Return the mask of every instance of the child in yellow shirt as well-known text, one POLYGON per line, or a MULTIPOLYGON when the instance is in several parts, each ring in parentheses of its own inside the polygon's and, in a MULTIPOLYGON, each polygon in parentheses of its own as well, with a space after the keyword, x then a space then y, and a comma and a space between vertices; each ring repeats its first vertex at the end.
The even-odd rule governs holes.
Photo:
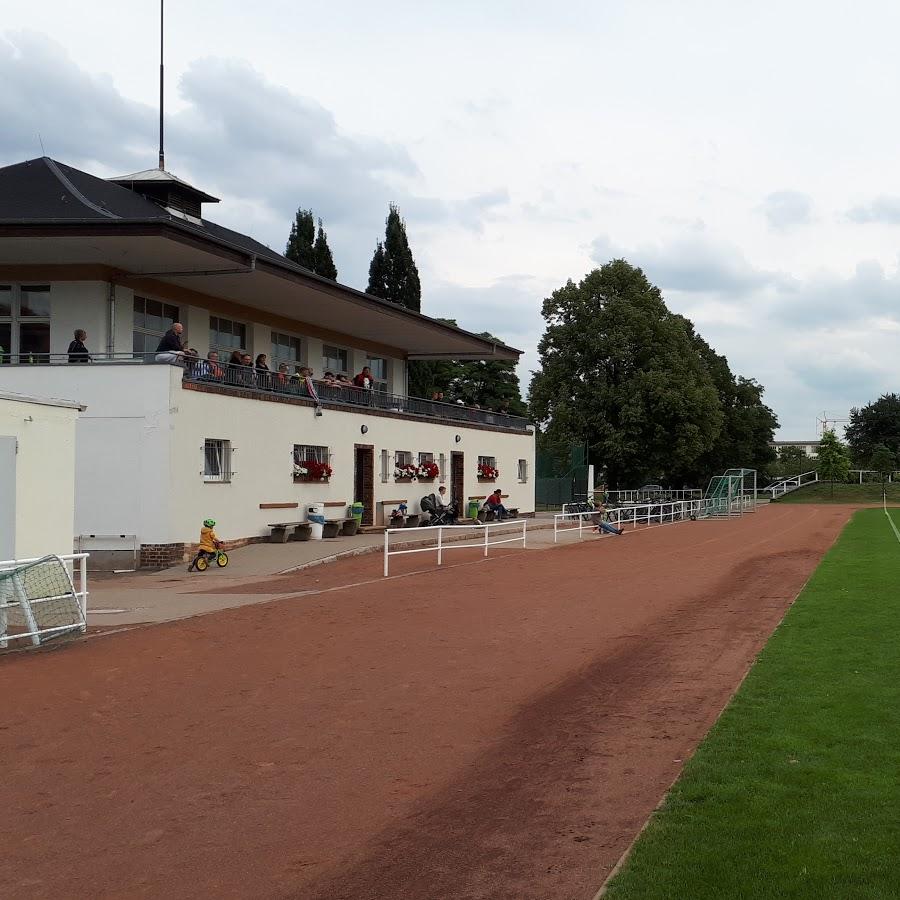
POLYGON ((191 562, 188 569, 189 572, 193 571, 197 562, 203 554, 215 555, 221 544, 214 530, 216 522, 212 519, 205 519, 200 534, 199 549, 197 554, 191 562))

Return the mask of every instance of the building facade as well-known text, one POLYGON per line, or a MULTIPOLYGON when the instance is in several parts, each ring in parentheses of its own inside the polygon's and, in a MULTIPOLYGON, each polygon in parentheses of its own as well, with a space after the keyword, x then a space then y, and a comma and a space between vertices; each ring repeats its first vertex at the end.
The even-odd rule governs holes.
POLYGON ((78 404, 64 400, 53 400, 2 391, 0 395, 0 560, 35 558, 49 554, 67 554, 72 552, 74 540, 76 433, 77 417, 84 409, 78 404))
POLYGON ((324 503, 329 517, 344 518, 351 503, 364 503, 364 523, 377 526, 400 500, 417 514, 420 498, 444 485, 462 510, 499 486, 508 505, 527 515, 534 511, 534 431, 527 421, 508 414, 408 396, 407 369, 410 359, 518 359, 519 351, 316 276, 247 237, 200 218, 202 204, 214 199, 157 170, 108 182, 45 158, 0 169, 0 390, 73 398, 89 408, 77 423, 75 537, 93 540, 134 540, 144 566, 178 563, 190 550, 204 518, 215 518, 222 537, 237 542, 263 539, 270 523, 304 520, 308 503, 324 503), (158 341, 176 322, 182 324, 184 347, 196 349, 199 359, 181 358, 173 365, 157 360, 158 341), (235 350, 267 357, 268 373, 225 364, 235 350), (368 365, 371 379, 365 388, 323 383, 324 372, 352 377, 368 365), (76 330, 85 330, 90 363, 67 353, 76 330), (211 350, 219 354, 215 368, 199 365, 211 350), (301 366, 313 370, 311 380, 296 375, 301 366))

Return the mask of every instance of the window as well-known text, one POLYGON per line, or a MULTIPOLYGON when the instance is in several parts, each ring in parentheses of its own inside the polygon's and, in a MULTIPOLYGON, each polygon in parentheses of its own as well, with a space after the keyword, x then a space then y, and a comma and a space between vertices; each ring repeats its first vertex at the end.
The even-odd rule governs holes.
POLYGON ((518 459, 518 480, 520 483, 524 483, 528 481, 527 470, 527 459, 518 459))
POLYGON ((386 449, 381 450, 381 479, 382 483, 386 483, 389 481, 391 472, 390 467, 390 452, 386 449))
POLYGON ((231 481, 232 473, 231 459, 232 455, 232 449, 230 441, 222 439, 206 439, 204 447, 204 467, 203 476, 205 482, 213 482, 226 483, 231 481))
POLYGON ((323 373, 328 372, 335 374, 349 374, 348 363, 349 350, 328 345, 323 345, 323 373))
POLYGON ((387 377, 388 368, 386 359, 377 357, 366 356, 366 364, 370 369, 372 373, 373 389, 382 392, 387 392, 388 388, 387 377))
POLYGON ((481 467, 482 465, 490 467, 496 469, 496 458, 492 456, 478 456, 478 466, 481 467))
POLYGON ((395 451, 395 467, 407 466, 408 465, 413 465, 413 455, 411 451, 399 451, 395 451))
POLYGON ((50 285, 0 285, 0 363, 49 361, 50 345, 50 285))
POLYGON ((498 471, 496 463, 496 458, 492 456, 478 456, 477 474, 479 479, 488 480, 495 480, 498 476, 498 471))
POLYGON ((269 367, 277 370, 278 364, 283 362, 289 364, 292 370, 301 361, 301 338, 279 333, 272 331, 271 336, 271 359, 274 364, 269 367))
POLYGON ((430 452, 419 452, 418 457, 419 464, 420 466, 425 463, 434 463, 434 454, 430 452))
POLYGON ((135 296, 133 306, 133 351, 135 355, 150 354, 155 352, 162 337, 174 323, 179 321, 180 313, 178 306, 143 297, 135 296))
POLYGON ((306 461, 314 461, 320 463, 327 464, 329 460, 329 448, 325 446, 303 445, 294 445, 294 461, 296 464, 306 461))
POLYGON ((228 353, 234 350, 246 348, 246 325, 234 321, 210 315, 210 327, 209 348, 228 353))

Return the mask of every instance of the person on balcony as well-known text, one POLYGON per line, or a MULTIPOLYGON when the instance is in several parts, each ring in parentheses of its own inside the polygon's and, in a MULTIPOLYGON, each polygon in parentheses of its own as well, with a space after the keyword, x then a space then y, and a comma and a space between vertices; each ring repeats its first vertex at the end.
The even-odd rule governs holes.
POLYGON ((281 363, 278 367, 278 371, 275 377, 275 384, 277 389, 282 390, 286 389, 290 380, 288 364, 286 363, 281 363))
POLYGON ((159 363, 166 363, 174 365, 182 365, 184 360, 184 346, 181 339, 183 327, 181 323, 176 322, 172 325, 159 342, 154 360, 159 363))
POLYGON ((223 372, 222 368, 219 364, 219 357, 218 352, 214 350, 210 350, 207 355, 207 359, 198 363, 196 369, 196 375, 199 379, 220 381, 223 377, 223 372))
POLYGON ((360 373, 355 376, 353 380, 353 385, 358 388, 371 389, 373 385, 373 377, 369 366, 365 366, 360 373))
POLYGON ((92 362, 92 358, 84 343, 87 337, 86 331, 82 329, 76 329, 74 332, 74 339, 70 344, 68 348, 68 363, 82 364, 92 362))
POLYGON ((272 385, 272 381, 271 372, 267 364, 267 354, 260 354, 256 356, 255 365, 255 376, 259 386, 266 389, 271 389, 272 385))

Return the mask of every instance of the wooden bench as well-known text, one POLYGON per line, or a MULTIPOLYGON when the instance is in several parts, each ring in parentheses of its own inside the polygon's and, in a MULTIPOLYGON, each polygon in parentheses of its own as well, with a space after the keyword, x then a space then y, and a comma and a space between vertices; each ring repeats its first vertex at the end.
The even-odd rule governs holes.
MULTIPOLYGON (((483 504, 490 495, 472 495, 468 498, 470 501, 475 500, 479 502, 479 510, 477 518, 474 521, 478 523, 492 522, 496 520, 496 516, 493 510, 483 508, 483 504)), ((518 508, 507 508, 508 519, 518 518, 518 508)), ((501 499, 507 499, 510 495, 501 493, 501 499)))
MULTIPOLYGON (((396 500, 385 500, 377 501, 376 505, 381 508, 381 519, 386 527, 390 527, 391 519, 387 507, 396 508, 403 504, 409 505, 407 499, 398 499, 396 500)), ((402 526, 393 526, 397 528, 402 526)))
POLYGON ((267 525, 271 530, 269 542, 276 543, 282 543, 287 542, 289 538, 288 533, 290 529, 309 524, 304 521, 297 521, 295 522, 271 523, 267 525))

